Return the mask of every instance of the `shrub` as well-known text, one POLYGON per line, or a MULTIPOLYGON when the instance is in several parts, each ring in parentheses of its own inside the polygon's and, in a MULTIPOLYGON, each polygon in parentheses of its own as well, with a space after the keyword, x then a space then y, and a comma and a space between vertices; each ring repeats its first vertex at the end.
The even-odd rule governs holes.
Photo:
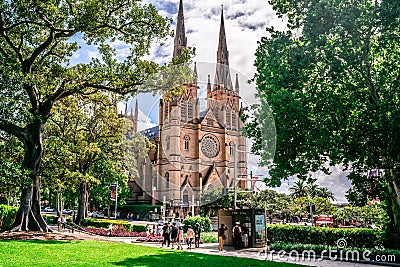
POLYGON ((347 243, 347 247, 372 248, 380 248, 383 246, 382 239, 382 231, 375 229, 354 229, 332 228, 314 227, 304 226, 282 225, 267 225, 267 235, 269 243, 273 243, 282 242, 294 244, 310 244, 321 245, 336 246, 339 239, 345 239, 347 243))
POLYGON ((205 243, 218 243, 218 234, 213 232, 209 233, 202 233, 201 236, 201 240, 205 243))
POLYGON ((189 225, 193 228, 195 227, 196 223, 199 223, 202 232, 208 232, 212 231, 211 219, 210 221, 209 217, 202 217, 198 215, 197 216, 191 217, 189 216, 185 218, 183 222, 184 226, 183 228, 184 232, 186 232, 189 225))
POLYGON ((15 220, 16 214, 19 208, 14 206, 0 205, 0 231, 3 231, 11 229, 11 227, 15 220))
POLYGON ((110 224, 121 226, 128 232, 145 232, 145 226, 143 225, 133 225, 126 221, 117 220, 99 219, 84 219, 81 224, 84 226, 90 226, 98 228, 108 228, 110 224))

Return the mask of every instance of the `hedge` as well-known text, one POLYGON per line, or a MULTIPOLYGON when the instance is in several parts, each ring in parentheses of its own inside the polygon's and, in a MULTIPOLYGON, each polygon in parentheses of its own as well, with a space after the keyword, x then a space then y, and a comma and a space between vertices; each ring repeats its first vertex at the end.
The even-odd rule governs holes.
POLYGON ((11 229, 12 224, 14 223, 15 219, 18 209, 18 207, 13 206, 9 206, 1 204, 0 207, 0 231, 5 231, 11 229))
POLYGON ((282 242, 294 244, 310 244, 321 245, 336 246, 339 239, 346 239, 347 247, 370 248, 383 248, 383 231, 376 229, 359 229, 355 228, 353 229, 333 228, 286 225, 275 225, 267 225, 267 235, 269 243, 273 243, 282 242))
POLYGON ((118 220, 98 219, 85 219, 80 223, 84 226, 89 226, 99 228, 108 228, 110 224, 116 225, 120 225, 125 228, 126 231, 131 232, 143 232, 147 231, 145 225, 133 225, 126 221, 118 220))
POLYGON ((211 219, 210 221, 209 217, 202 217, 198 215, 193 217, 188 216, 184 219, 183 224, 184 224, 183 228, 184 232, 186 232, 189 225, 193 228, 195 227, 196 223, 199 223, 202 232, 211 232, 212 230, 211 219))

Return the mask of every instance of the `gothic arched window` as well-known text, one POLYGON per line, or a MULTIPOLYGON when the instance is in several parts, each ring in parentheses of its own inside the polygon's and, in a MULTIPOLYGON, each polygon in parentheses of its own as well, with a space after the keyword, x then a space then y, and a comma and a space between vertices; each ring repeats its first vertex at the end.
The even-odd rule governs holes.
POLYGON ((169 150, 170 148, 170 138, 169 134, 166 138, 166 149, 169 150))
POLYGON ((187 120, 190 121, 193 117, 193 100, 188 100, 187 109, 188 116, 187 120))
POLYGON ((187 120, 187 109, 186 105, 187 103, 186 101, 182 101, 181 104, 181 120, 182 122, 186 122, 187 120))
POLYGON ((183 195, 183 203, 189 203, 189 194, 187 190, 184 190, 183 195))
POLYGON ((169 190, 170 185, 170 181, 169 174, 167 171, 165 175, 166 185, 166 189, 169 190))
POLYGON ((190 137, 187 135, 185 135, 184 138, 184 148, 185 150, 189 150, 189 145, 190 137))
POLYGON ((233 130, 236 130, 237 124, 235 111, 233 109, 232 112, 232 126, 233 130))
POLYGON ((234 150, 233 152, 233 150, 234 144, 232 141, 229 143, 230 155, 233 155, 234 150))

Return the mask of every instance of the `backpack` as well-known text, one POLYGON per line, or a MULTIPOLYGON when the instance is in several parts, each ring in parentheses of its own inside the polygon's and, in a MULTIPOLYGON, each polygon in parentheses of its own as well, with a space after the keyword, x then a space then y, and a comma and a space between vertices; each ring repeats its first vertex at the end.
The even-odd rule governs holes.
POLYGON ((240 230, 238 226, 235 226, 234 229, 234 236, 236 237, 240 237, 241 233, 240 235, 240 230))
POLYGON ((175 226, 173 226, 171 230, 171 236, 176 237, 177 237, 178 233, 178 228, 175 226))

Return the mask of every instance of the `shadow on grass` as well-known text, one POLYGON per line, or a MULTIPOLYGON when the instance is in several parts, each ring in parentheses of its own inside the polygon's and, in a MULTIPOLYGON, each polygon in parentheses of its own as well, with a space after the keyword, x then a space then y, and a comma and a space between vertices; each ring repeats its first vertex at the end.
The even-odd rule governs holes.
POLYGON ((16 243, 23 243, 40 244, 69 244, 67 243, 77 242, 73 240, 0 240, 0 244, 3 243, 11 242, 16 243))
POLYGON ((125 260, 117 262, 112 262, 117 266, 138 266, 147 267, 160 266, 188 267, 192 266, 209 267, 220 267, 218 266, 226 267, 231 266, 238 267, 263 266, 268 266, 272 267, 281 266, 294 266, 294 265, 275 263, 277 262, 268 262, 254 259, 233 257, 226 257, 213 255, 209 255, 197 253, 177 252, 171 251, 167 251, 160 255, 156 255, 142 256, 135 258, 126 258, 125 260))

